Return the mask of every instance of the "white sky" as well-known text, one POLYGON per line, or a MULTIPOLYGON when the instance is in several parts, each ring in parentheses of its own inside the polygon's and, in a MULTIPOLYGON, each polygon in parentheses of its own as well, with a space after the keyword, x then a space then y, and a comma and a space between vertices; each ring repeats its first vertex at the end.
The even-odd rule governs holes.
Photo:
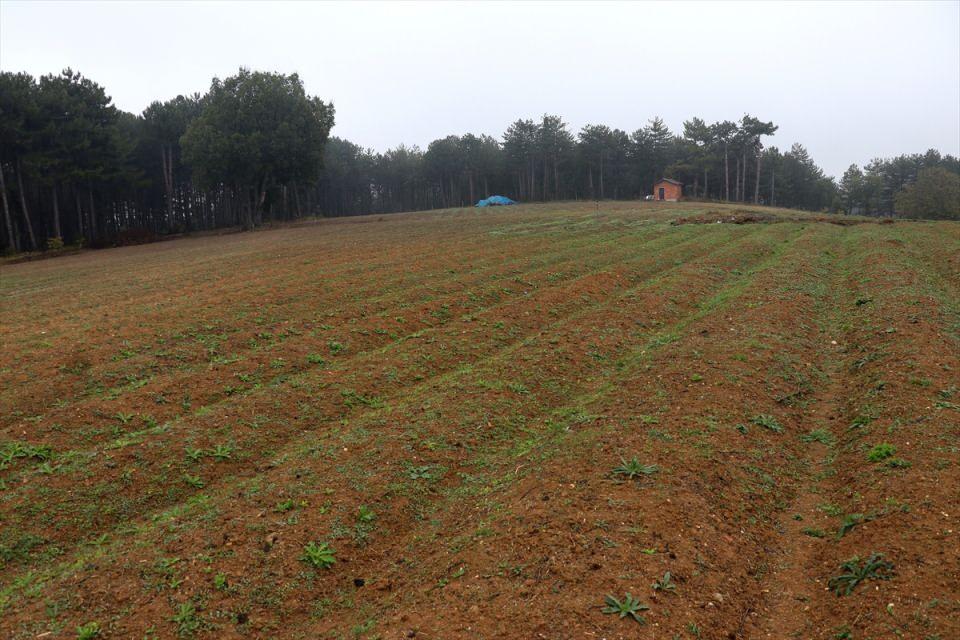
POLYGON ((231 75, 239 67, 300 73, 308 92, 336 103, 335 134, 380 151, 403 142, 424 147, 430 140, 452 133, 487 133, 499 137, 511 121, 548 112, 562 115, 575 132, 586 123, 601 123, 631 131, 658 114, 676 131, 688 117, 737 120, 745 111, 781 126, 772 143, 784 150, 801 141, 829 174, 839 176, 850 163, 933 148, 960 155, 960 2, 819 4, 623 3, 314 3, 28 2, 0 0, 0 68, 40 75, 70 66, 103 85, 121 109, 139 113, 153 100, 207 90, 211 77, 231 75))

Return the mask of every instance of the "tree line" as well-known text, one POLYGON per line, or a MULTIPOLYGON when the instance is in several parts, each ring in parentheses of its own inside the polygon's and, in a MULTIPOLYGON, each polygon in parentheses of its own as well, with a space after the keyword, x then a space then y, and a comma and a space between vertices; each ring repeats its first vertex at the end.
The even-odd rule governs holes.
POLYGON ((923 154, 902 155, 888 159, 875 159, 862 169, 854 163, 844 173, 839 184, 843 210, 847 213, 867 215, 889 215, 894 213, 901 216, 937 219, 960 219, 960 159, 950 155, 944 156, 932 149, 923 154))
POLYGON ((330 135, 336 118, 333 104, 307 94, 299 76, 243 70, 224 80, 214 78, 208 92, 154 102, 138 116, 117 109, 103 87, 71 69, 37 78, 25 73, 0 72, 0 190, 3 210, 2 243, 7 251, 57 248, 66 243, 98 245, 145 240, 157 235, 231 226, 251 228, 265 221, 321 215, 336 216, 466 206, 497 192, 521 201, 588 199, 636 199, 651 193, 655 180, 667 176, 683 182, 685 197, 877 215, 960 217, 960 162, 936 152, 874 161, 862 169, 852 165, 838 183, 823 173, 800 143, 783 152, 763 144, 778 126, 747 114, 739 120, 708 123, 697 117, 684 122, 682 131, 672 132, 659 117, 631 133, 596 123, 574 133, 559 115, 516 120, 499 139, 486 135, 451 135, 431 142, 425 150, 403 145, 380 153, 330 135))

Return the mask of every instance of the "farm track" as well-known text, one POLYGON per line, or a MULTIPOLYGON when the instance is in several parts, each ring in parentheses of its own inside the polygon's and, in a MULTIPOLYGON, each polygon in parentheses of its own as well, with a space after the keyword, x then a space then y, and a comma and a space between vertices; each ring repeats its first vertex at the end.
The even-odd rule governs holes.
MULTIPOLYGON (((99 620, 106 637, 176 637, 175 617, 190 611, 201 637, 625 638, 684 637, 722 638, 833 637, 846 625, 859 637, 956 635, 960 568, 948 552, 957 535, 959 423, 948 382, 960 367, 955 339, 948 332, 954 310, 949 270, 936 261, 951 250, 924 225, 850 227, 810 224, 683 226, 665 236, 614 224, 612 233, 647 238, 638 257, 592 225, 586 208, 558 221, 504 214, 463 234, 523 233, 585 225, 574 246, 514 264, 526 268, 511 295, 492 295, 514 273, 493 266, 475 274, 479 300, 457 299, 456 278, 440 277, 450 291, 404 310, 412 320, 389 338, 347 333, 348 350, 321 366, 292 370, 150 428, 103 435, 35 431, 26 438, 36 444, 59 440, 49 472, 23 459, 0 471, 0 546, 6 571, 0 582, 0 635, 24 639, 49 631, 66 638, 81 621, 99 620), (822 587, 847 557, 881 551, 896 564, 896 576, 837 599, 822 587), (651 606, 645 627, 600 613, 604 593, 632 592, 651 606), (303 546, 314 539, 330 542, 338 561, 331 570, 310 570, 301 559, 303 546), (898 469, 865 461, 865 452, 883 439, 913 465, 898 469), (610 469, 631 456, 658 469, 641 480, 620 480, 610 469), (234 447, 228 459, 187 462, 183 446, 209 451, 223 442, 234 447), (833 533, 849 513, 870 514, 839 539, 833 533), (654 592, 649 585, 670 570, 676 590, 654 592), (801 439, 815 430, 830 432, 829 444, 801 439), (769 415, 782 427, 778 433, 754 422, 769 415), (821 527, 831 535, 819 539, 802 534, 806 527, 821 527), (19 552, 18 539, 44 542, 19 552), (206 485, 189 487, 188 474, 206 485)), ((315 336, 293 334, 264 349, 263 363, 275 354, 298 362, 348 328, 376 329, 378 309, 315 336)), ((271 323, 300 317, 307 308, 278 296, 271 323)), ((218 384, 244 370, 240 362, 211 378, 218 384)), ((119 394, 114 403, 125 408, 135 395, 119 394)), ((404 299, 384 292, 381 305, 404 299)))

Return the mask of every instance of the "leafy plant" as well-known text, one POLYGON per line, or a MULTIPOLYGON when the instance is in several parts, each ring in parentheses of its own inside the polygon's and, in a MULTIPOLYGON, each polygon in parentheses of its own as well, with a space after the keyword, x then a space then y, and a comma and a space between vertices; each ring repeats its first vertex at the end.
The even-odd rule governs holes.
POLYGON ((325 360, 321 355, 317 354, 309 354, 306 359, 308 363, 317 365, 321 365, 325 364, 325 360))
POLYGON ((231 458, 234 450, 231 445, 219 444, 209 451, 209 455, 210 455, 218 460, 226 460, 231 458))
POLYGON ((352 408, 361 404, 375 409, 382 408, 385 404, 382 398, 375 396, 368 396, 358 393, 351 389, 342 389, 341 393, 344 403, 347 407, 352 408))
POLYGON ((621 464, 612 470, 612 474, 623 476, 632 479, 642 476, 655 474, 659 469, 657 465, 648 465, 640 463, 636 457, 628 461, 621 459, 621 464))
POLYGON ((826 532, 821 529, 806 527, 800 530, 802 534, 812 537, 821 538, 826 537, 826 532))
POLYGON ((368 523, 373 521, 377 517, 374 511, 365 505, 360 505, 358 511, 357 518, 358 522, 364 523, 368 523))
POLYGON ((305 562, 315 568, 329 568, 336 562, 334 550, 329 547, 327 543, 318 543, 310 541, 304 548, 304 554, 302 558, 305 562))
POLYGON ((668 591, 672 592, 676 590, 676 585, 673 583, 671 574, 669 571, 664 573, 663 577, 654 581, 651 586, 656 591, 668 591))
POLYGON ((880 462, 893 456, 896 452, 896 448, 894 445, 887 443, 880 443, 873 447, 867 454, 867 459, 871 462, 880 462))
POLYGON ((893 564, 884 560, 882 554, 873 553, 863 563, 857 555, 843 563, 840 567, 841 573, 828 581, 828 586, 837 596, 848 595, 862 582, 869 580, 886 580, 892 577, 893 564))
POLYGON ((185 452, 187 460, 192 463, 195 463, 201 460, 206 454, 204 450, 197 448, 186 447, 185 452))
POLYGON ((201 628, 201 621, 197 614, 197 610, 192 602, 188 601, 180 604, 176 613, 171 619, 177 626, 179 637, 191 637, 201 628))
POLYGON ((288 499, 283 501, 278 502, 274 509, 278 513, 285 513, 292 510, 297 506, 295 501, 292 499, 288 499))
POLYGON ((876 515, 867 515, 859 513, 855 513, 845 515, 836 535, 837 539, 841 539, 854 528, 859 525, 875 519, 876 515))
POLYGON ((214 576, 213 581, 214 587, 219 591, 225 591, 228 587, 228 581, 225 575, 221 573, 219 573, 214 576))
POLYGON ((203 488, 205 485, 204 481, 199 476, 195 476, 187 474, 183 474, 183 479, 187 484, 195 488, 203 488))
POLYGON ((759 414, 752 419, 753 424, 763 427, 776 433, 781 433, 785 430, 783 427, 775 417, 765 414, 759 414))
POLYGON ((334 341, 328 341, 328 347, 331 353, 336 354, 343 352, 346 348, 344 344, 334 341))
POLYGON ((433 469, 432 465, 427 465, 421 466, 410 467, 408 471, 408 475, 410 478, 415 480, 420 479, 432 480, 434 477, 433 469))
POLYGON ((628 617, 640 624, 645 624, 645 619, 637 612, 648 610, 650 607, 642 603, 637 599, 633 598, 630 593, 626 593, 622 601, 610 594, 605 597, 605 607, 601 610, 605 614, 616 614, 621 619, 628 617))
POLYGON ((819 442, 830 447, 835 443, 835 439, 832 433, 825 429, 817 429, 800 436, 801 440, 806 443, 819 442))
POLYGON ((32 459, 43 462, 49 460, 53 454, 51 447, 44 445, 33 445, 14 441, 5 443, 0 450, 0 469, 6 468, 14 459, 32 459))
POLYGON ((99 623, 95 621, 91 621, 76 628, 77 636, 77 640, 92 640, 100 635, 101 629, 99 623))
POLYGON ((515 382, 506 384, 508 388, 515 393, 522 395, 528 395, 530 392, 526 386, 521 383, 515 382))

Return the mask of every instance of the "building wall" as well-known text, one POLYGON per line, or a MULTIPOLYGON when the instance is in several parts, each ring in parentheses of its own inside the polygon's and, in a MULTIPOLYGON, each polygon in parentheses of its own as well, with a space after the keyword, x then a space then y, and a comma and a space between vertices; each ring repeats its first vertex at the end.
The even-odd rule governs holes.
POLYGON ((655 199, 659 199, 659 192, 660 188, 664 188, 664 200, 676 201, 679 200, 682 194, 682 186, 666 182, 659 182, 654 185, 653 195, 655 199))

